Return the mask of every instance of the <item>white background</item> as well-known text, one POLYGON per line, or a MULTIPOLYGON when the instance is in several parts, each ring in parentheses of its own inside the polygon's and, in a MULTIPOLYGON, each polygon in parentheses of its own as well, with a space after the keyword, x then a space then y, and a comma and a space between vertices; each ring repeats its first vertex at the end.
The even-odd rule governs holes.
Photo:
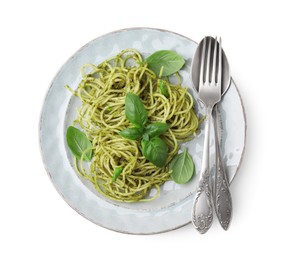
POLYGON ((247 259, 262 258, 290 259, 288 235, 290 231, 289 188, 290 175, 289 166, 289 115, 290 41, 289 32, 290 16, 286 1, 246 1, 147 1, 112 0, 102 1, 1 1, 0 8, 0 85, 1 159, 0 208, 0 259, 162 259, 247 259), (215 220, 211 230, 206 235, 199 235, 190 224, 178 230, 162 234, 144 236, 126 235, 107 230, 91 223, 71 209, 55 190, 46 173, 42 163, 38 141, 38 122, 43 101, 48 87, 56 72, 73 53, 89 41, 108 32, 124 28, 144 26, 171 30, 198 41, 206 35, 223 36, 223 45, 231 66, 232 75, 241 93, 246 111, 248 125, 246 151, 242 165, 231 187, 234 206, 234 213, 231 226, 227 232, 223 231, 215 220))

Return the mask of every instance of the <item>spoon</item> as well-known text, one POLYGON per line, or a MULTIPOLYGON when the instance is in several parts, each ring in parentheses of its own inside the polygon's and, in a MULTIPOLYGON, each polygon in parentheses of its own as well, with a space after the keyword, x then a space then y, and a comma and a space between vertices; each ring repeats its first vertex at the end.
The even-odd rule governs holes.
MULTIPOLYGON (((232 203, 228 180, 223 164, 217 129, 217 123, 218 117, 217 104, 214 110, 214 125, 216 162, 215 178, 214 182, 212 195, 213 197, 213 203, 215 208, 216 214, 220 223, 224 230, 228 229, 232 214, 232 203)), ((201 54, 204 38, 198 46, 195 53, 192 64, 191 71, 191 75, 193 84, 197 92, 199 91, 199 82, 201 54)), ((225 94, 231 83, 231 79, 229 65, 227 58, 223 50, 222 51, 222 79, 221 92, 222 96, 225 94)))

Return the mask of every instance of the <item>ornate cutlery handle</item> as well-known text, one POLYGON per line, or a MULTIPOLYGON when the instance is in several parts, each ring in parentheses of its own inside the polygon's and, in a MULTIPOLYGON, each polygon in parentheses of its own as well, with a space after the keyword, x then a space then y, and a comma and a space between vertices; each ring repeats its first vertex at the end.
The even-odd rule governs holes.
POLYGON ((209 144, 210 124, 211 118, 212 108, 207 108, 207 118, 205 126, 205 134, 203 156, 201 168, 201 174, 199 184, 193 204, 192 219, 193 224, 200 233, 205 233, 210 227, 212 223, 213 217, 213 213, 212 198, 210 181, 209 164, 209 144))
POLYGON ((214 126, 215 136, 216 163, 215 184, 213 196, 213 200, 217 217, 222 227, 226 230, 228 229, 231 220, 232 214, 232 201, 229 186, 228 180, 223 166, 218 136, 217 131, 217 109, 215 109, 215 122, 214 126))
POLYGON ((213 213, 211 197, 211 192, 209 182, 209 174, 208 172, 204 172, 200 181, 199 184, 194 202, 193 208, 192 221, 194 225, 199 232, 203 234, 204 233, 209 229, 212 223, 213 217, 213 213))

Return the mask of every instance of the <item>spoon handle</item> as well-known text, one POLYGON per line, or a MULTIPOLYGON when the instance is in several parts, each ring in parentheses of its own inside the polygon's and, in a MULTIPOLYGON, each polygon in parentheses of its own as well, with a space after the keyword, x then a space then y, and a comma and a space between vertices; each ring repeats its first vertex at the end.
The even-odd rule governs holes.
POLYGON ((214 188, 213 200, 217 217, 220 223, 224 230, 228 229, 231 220, 232 214, 232 203, 231 194, 229 189, 229 185, 225 170, 222 161, 221 152, 219 143, 219 139, 217 131, 217 123, 218 119, 217 106, 215 109, 214 127, 215 137, 216 163, 215 180, 214 188))
POLYGON ((212 223, 213 217, 212 195, 210 182, 209 163, 209 139, 212 108, 209 108, 207 112, 207 117, 205 127, 205 134, 203 155, 201 169, 201 174, 199 183, 193 205, 192 216, 192 222, 196 229, 202 234, 208 231, 212 223))

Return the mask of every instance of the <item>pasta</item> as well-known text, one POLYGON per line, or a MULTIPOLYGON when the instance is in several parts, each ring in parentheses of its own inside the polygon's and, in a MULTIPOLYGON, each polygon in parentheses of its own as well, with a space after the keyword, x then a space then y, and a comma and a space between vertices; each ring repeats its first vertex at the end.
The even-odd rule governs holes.
POLYGON ((75 96, 81 99, 82 104, 77 113, 77 117, 73 124, 81 128, 92 143, 93 149, 93 158, 87 170, 82 161, 75 159, 75 164, 78 174, 92 183, 99 193, 113 200, 126 202, 147 201, 156 198, 159 194, 161 185, 170 178, 170 172, 168 164, 177 153, 179 149, 178 142, 185 142, 193 138, 200 122, 194 111, 194 101, 187 89, 181 86, 180 81, 176 86, 167 79, 163 79, 163 83, 168 92, 168 98, 162 94, 159 87, 161 79, 152 72, 147 66, 139 52, 133 49, 127 49, 98 65, 86 64, 81 68, 82 79, 76 91, 71 90, 75 96), (170 148, 165 167, 160 168, 145 159, 142 155, 140 141, 130 140, 124 138, 117 133, 130 126, 125 114, 125 96, 130 92, 139 96, 148 112, 148 118, 150 122, 163 122, 170 125, 170 129, 164 133, 161 137, 170 148), (115 167, 122 167, 122 172, 116 180, 112 179, 115 167), (148 194, 152 189, 156 189, 155 195, 148 198, 148 194))

